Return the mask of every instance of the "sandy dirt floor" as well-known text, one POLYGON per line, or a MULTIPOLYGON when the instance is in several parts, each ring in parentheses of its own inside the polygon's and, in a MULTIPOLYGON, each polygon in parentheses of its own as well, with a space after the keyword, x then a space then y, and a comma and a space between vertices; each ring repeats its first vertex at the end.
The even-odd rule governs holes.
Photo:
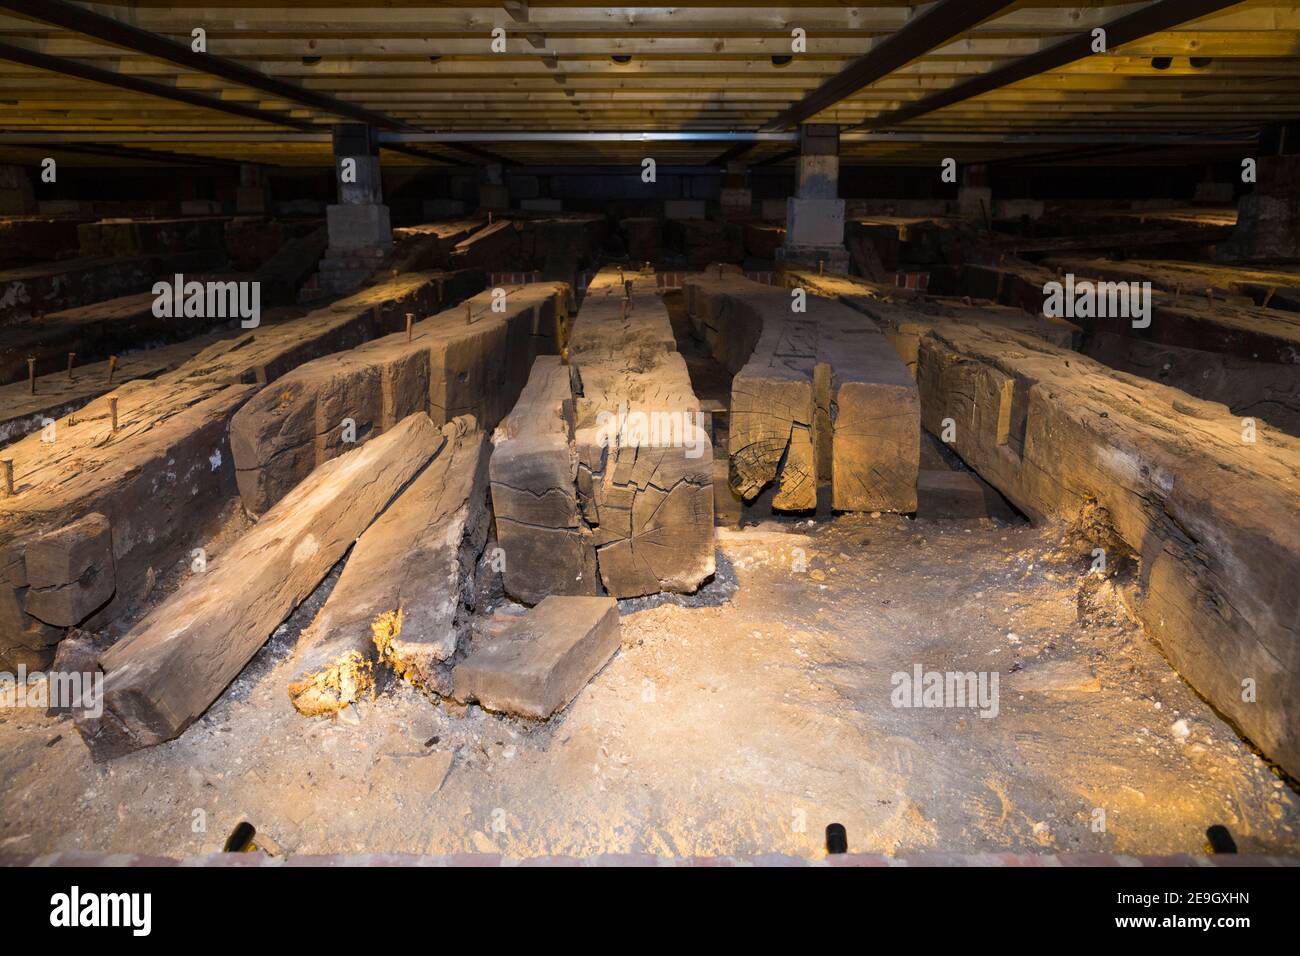
POLYGON ((176 741, 105 764, 94 764, 70 722, 29 709, 0 710, 0 852, 27 854, 79 848, 183 855, 219 849, 234 825, 246 818, 288 853, 500 851, 510 856, 642 851, 666 855, 782 853, 820 857, 826 823, 843 822, 854 851, 1041 849, 1142 853, 1201 852, 1207 825, 1226 824, 1242 852, 1300 853, 1298 796, 1179 679, 1105 585, 1053 530, 987 521, 934 521, 855 515, 773 522, 721 534, 718 577, 696 596, 622 602, 622 649, 568 709, 544 725, 436 703, 400 684, 340 719, 304 719, 289 706, 287 657, 333 581, 304 605, 202 719, 176 741), (922 670, 998 673, 998 713, 984 718, 977 707, 895 708, 892 674, 922 670))

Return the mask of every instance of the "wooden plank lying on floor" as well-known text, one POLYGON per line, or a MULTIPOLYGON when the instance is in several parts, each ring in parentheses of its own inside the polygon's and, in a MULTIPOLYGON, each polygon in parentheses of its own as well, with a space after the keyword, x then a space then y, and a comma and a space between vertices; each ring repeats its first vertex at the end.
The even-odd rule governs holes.
POLYGON ((520 247, 520 260, 540 270, 543 278, 573 283, 578 272, 595 267, 604 246, 605 228, 605 216, 598 214, 563 213, 550 213, 518 219, 517 214, 512 212, 511 218, 516 219, 521 230, 520 247))
POLYGON ((32 262, 50 262, 62 256, 75 255, 78 249, 78 220, 68 219, 33 217, 2 217, 0 221, 0 263, 9 263, 17 261, 32 262))
POLYGON ((964 519, 995 518, 1005 521, 1014 519, 1014 512, 998 492, 971 471, 923 468, 919 471, 917 517, 931 519, 964 519))
POLYGON ((729 419, 729 447, 732 487, 744 500, 751 501, 770 483, 778 482, 773 507, 781 511, 815 509, 817 479, 830 480, 832 506, 837 510, 914 512, 920 431, 916 387, 903 362, 873 322, 837 301, 751 282, 731 271, 712 269, 685 280, 688 310, 704 325, 704 337, 716 359, 734 374, 729 419))
POLYGON ((399 326, 406 312, 436 311, 441 292, 460 285, 454 275, 425 273, 399 277, 296 320, 253 330, 215 343, 174 370, 150 380, 131 381, 55 423, 55 441, 46 443, 38 432, 6 448, 4 457, 13 460, 15 496, 0 498, 0 662, 48 662, 61 632, 25 613, 25 548, 33 538, 66 526, 93 512, 104 514, 113 525, 114 599, 85 624, 97 627, 137 600, 153 574, 170 567, 209 532, 208 525, 236 490, 228 432, 232 415, 262 386, 312 358, 351 347, 399 326), (111 428, 115 404, 118 429, 111 428))
POLYGON ((1048 270, 1070 272, 1078 276, 1126 281, 1150 281, 1154 287, 1166 292, 1177 292, 1195 298, 1207 298, 1207 290, 1212 290, 1215 299, 1237 305, 1267 305, 1292 311, 1300 311, 1300 268, 1280 266, 1271 269, 1213 263, 1142 259, 1116 260, 1062 256, 1046 259, 1043 264, 1048 270))
POLYGON ((36 375, 42 376, 65 371, 68 353, 75 353, 80 364, 84 365, 124 351, 146 347, 151 344, 189 339, 208 332, 216 322, 202 318, 159 318, 152 313, 156 297, 152 292, 144 292, 57 312, 11 326, 0 349, 0 382, 9 383, 25 380, 28 375, 27 357, 36 358, 36 375))
POLYGON ((70 375, 65 371, 38 376, 34 393, 26 380, 0 386, 0 446, 6 445, 42 428, 47 419, 59 419, 84 406, 92 400, 134 379, 151 378, 176 368, 212 344, 238 333, 230 332, 224 335, 216 334, 204 335, 178 343, 125 353, 118 358, 113 369, 113 383, 108 382, 109 361, 78 364, 70 375))
POLYGON ((436 269, 446 269, 451 267, 451 256, 457 244, 468 238, 485 224, 486 220, 481 218, 467 218, 419 224, 414 226, 400 227, 393 229, 394 249, 389 266, 403 272, 436 269))
POLYGON ((203 249, 223 249, 227 217, 213 216, 163 219, 151 218, 110 218, 80 224, 77 229, 80 254, 84 257, 128 257, 146 255, 169 255, 203 249))
POLYGON ((955 324, 938 319, 920 340, 919 381, 925 428, 939 435, 951 419, 949 447, 1031 518, 1068 521, 1107 551, 1112 566, 1126 550, 1139 561, 1134 607, 1148 630, 1187 681, 1289 773, 1300 771, 1300 596, 1295 586, 1300 566, 1300 440, 1263 426, 1251 431, 1223 407, 1109 368, 1013 330, 955 324))
MULTIPOLYGON (((288 305, 296 302, 299 290, 317 270, 318 265, 328 246, 328 234, 326 228, 322 227, 301 236, 290 239, 257 269, 253 277, 262 284, 262 306, 288 305)), ((400 269, 401 273, 420 269, 400 269)))
POLYGON ((425 411, 439 425, 460 414, 473 414, 485 430, 495 427, 521 393, 536 355, 558 351, 557 329, 566 316, 570 294, 567 284, 551 282, 507 287, 478 294, 467 301, 413 323, 409 341, 405 330, 299 366, 240 410, 231 424, 231 443, 241 497, 249 513, 262 514, 319 464, 370 438, 416 411, 425 411))
POLYGON ((573 444, 573 387, 570 366, 563 365, 558 357, 544 356, 537 358, 527 384, 510 414, 500 423, 490 464, 491 494, 498 543, 506 555, 503 577, 506 592, 528 604, 536 604, 549 594, 595 594, 597 589, 596 557, 579 519, 576 480, 576 456, 573 444))
POLYGON ((212 249, 177 254, 112 258, 100 257, 69 259, 0 271, 0 325, 6 325, 124 295, 136 294, 150 289, 158 276, 181 272, 198 272, 220 268, 225 262, 224 250, 212 249))
POLYGON ((1259 419, 1291 435, 1300 437, 1300 373, 1294 365, 1259 362, 1219 353, 1159 344, 1106 332, 1089 334, 1081 352, 1112 368, 1147 378, 1182 390, 1195 397, 1225 405, 1238 417, 1259 419))
POLYGON ((712 445, 701 409, 652 273, 625 273, 606 267, 593 278, 571 330, 567 353, 581 390, 575 397, 574 434, 580 511, 594 547, 600 579, 608 593, 620 599, 665 591, 692 593, 714 573, 712 469, 712 445))
POLYGON ((488 533, 487 484, 488 442, 470 416, 456 418, 442 427, 443 443, 427 467, 358 539, 331 593, 309 627, 300 636, 291 666, 297 676, 288 686, 293 707, 306 716, 334 713, 376 692, 389 667, 417 686, 445 696, 452 689, 448 662, 457 650, 465 625, 465 608, 473 602, 476 563, 488 533))
MULTIPOLYGON (((1292 365, 1300 364, 1300 316, 1284 311, 1218 302, 1204 296, 1168 293, 1152 288, 1149 327, 1134 328, 1131 316, 1065 316, 1089 332, 1110 332, 1162 344, 1222 353, 1258 361, 1292 365)), ((959 287, 967 294, 1019 307, 1034 315, 1043 314, 1047 283, 1065 282, 1069 274, 1058 277, 1052 271, 1025 263, 1009 260, 999 265, 966 265, 960 269, 959 287)), ((1094 277, 1076 276, 1075 283, 1092 282, 1094 277)))
POLYGON ((453 246, 450 258, 451 267, 459 269, 482 269, 488 271, 507 271, 516 267, 519 261, 520 231, 516 224, 506 219, 498 219, 491 224, 484 226, 453 246))
POLYGON ((1017 329, 1064 348, 1077 348, 1082 338, 1082 329, 1063 319, 1027 314, 1020 308, 926 294, 897 287, 839 275, 820 275, 804 270, 787 270, 783 274, 787 287, 802 288, 816 295, 836 298, 844 304, 868 316, 876 322, 915 377, 916 361, 916 334, 925 324, 913 328, 912 321, 917 314, 930 317, 941 316, 956 322, 979 325, 986 324, 1017 329))
MULTIPOLYGON (((150 290, 59 311, 11 325, 0 344, 0 385, 28 377, 28 357, 35 358, 37 376, 65 370, 68 352, 74 352, 82 365, 125 351, 147 348, 157 344, 183 341, 239 320, 238 316, 187 315, 184 310, 175 315, 157 316, 153 310, 158 297, 150 290)), ((316 266, 327 240, 323 229, 290 241, 257 271, 250 273, 192 273, 185 276, 185 282, 257 282, 260 286, 258 298, 261 311, 293 302, 299 287, 316 266)), ((158 277, 170 286, 174 280, 174 273, 158 277)))
POLYGON ((713 573, 712 449, 702 414, 652 273, 624 273, 609 267, 594 277, 570 333, 568 355, 573 372, 544 358, 537 361, 526 390, 497 437, 491 469, 498 538, 505 553, 507 592, 533 603, 548 593, 595 595, 601 586, 620 599, 666 591, 693 592, 713 573))
POLYGON ((999 235, 992 237, 991 245, 993 249, 1013 255, 1095 251, 1119 254, 1131 250, 1141 250, 1148 254, 1156 250, 1166 250, 1166 254, 1178 254, 1175 250, 1195 248, 1226 239, 1232 232, 1231 226, 1213 230, 1156 229, 1128 232, 1089 232, 1077 235, 1026 237, 999 235))
POLYGON ((105 759, 174 738, 199 717, 233 680, 281 622, 315 589, 332 567, 438 451, 446 439, 423 413, 411 417, 380 438, 321 467, 206 571, 191 578, 99 658, 104 677, 103 714, 78 716, 77 727, 96 759, 105 759))
POLYGON ((620 622, 615 600, 605 597, 548 596, 532 610, 520 615, 499 615, 493 623, 491 637, 477 639, 469 656, 454 668, 455 698, 462 702, 476 701, 485 709, 535 719, 547 719, 568 705, 620 648, 620 622))

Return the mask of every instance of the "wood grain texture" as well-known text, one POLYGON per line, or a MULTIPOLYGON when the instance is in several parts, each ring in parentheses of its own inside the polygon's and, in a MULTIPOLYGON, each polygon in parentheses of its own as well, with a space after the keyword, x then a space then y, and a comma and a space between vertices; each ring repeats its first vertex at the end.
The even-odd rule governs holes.
POLYGON ((440 449, 446 437, 423 413, 411 417, 382 437, 319 468, 206 571, 193 577, 99 658, 105 676, 104 707, 101 717, 80 716, 76 726, 98 760, 173 739, 199 717, 243 668, 278 625, 314 590, 330 569, 440 449))

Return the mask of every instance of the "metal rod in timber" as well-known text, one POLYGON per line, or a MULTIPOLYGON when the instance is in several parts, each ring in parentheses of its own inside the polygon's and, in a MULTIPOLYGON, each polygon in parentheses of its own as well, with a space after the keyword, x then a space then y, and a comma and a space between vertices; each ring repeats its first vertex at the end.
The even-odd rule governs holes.
POLYGON ((3 471, 3 479, 5 496, 14 496, 13 459, 0 460, 0 467, 3 471))
POLYGON ((118 432, 118 398, 114 396, 109 398, 109 405, 111 421, 111 429, 112 433, 118 432))
POLYGON ((36 360, 34 356, 28 356, 27 361, 29 372, 29 390, 31 394, 35 394, 36 388, 35 366, 36 360))
POLYGON ((108 385, 113 385, 113 377, 117 367, 117 356, 114 355, 109 357, 108 374, 108 385))
POLYGON ((472 304, 470 301, 466 301, 466 324, 472 324, 473 320, 472 313, 472 304))
POLYGON ((409 312, 405 314, 406 322, 406 339, 408 344, 411 343, 413 330, 414 314, 409 312))

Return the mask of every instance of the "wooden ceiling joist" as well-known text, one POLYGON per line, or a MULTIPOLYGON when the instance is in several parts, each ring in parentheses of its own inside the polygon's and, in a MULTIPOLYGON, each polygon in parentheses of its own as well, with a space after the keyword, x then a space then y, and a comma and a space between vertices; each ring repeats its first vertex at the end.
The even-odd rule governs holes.
POLYGON ((311 130, 312 124, 258 108, 229 102, 207 95, 105 70, 95 66, 22 48, 8 43, 0 42, 0 58, 26 66, 96 83, 113 86, 133 92, 175 101, 189 106, 218 111, 250 120, 281 125, 300 130, 311 130))
MULTIPOLYGON (((874 129, 895 125, 1086 58, 1094 54, 1094 36, 1089 30, 1058 42, 1037 53, 1017 59, 1001 67, 926 97, 908 106, 879 115, 861 124, 859 128, 874 129)), ((1103 27, 1107 49, 1123 46, 1174 26, 1209 15, 1236 4, 1239 0, 1157 0, 1148 6, 1109 22, 1103 27)))
MULTIPOLYGON (((312 165, 328 162, 329 150, 296 131, 358 121, 388 132, 465 133, 457 142, 386 142, 386 163, 568 162, 577 153, 597 162, 627 163, 639 147, 628 142, 489 142, 496 131, 612 133, 754 131, 811 120, 853 129, 896 128, 957 137, 946 148, 931 142, 872 139, 846 147, 846 162, 929 163, 933 151, 948 148, 964 162, 1032 154, 1024 134, 1187 134, 1240 128, 1251 132, 1292 117, 1300 88, 1300 8, 1288 0, 1016 0, 873 0, 865 4, 707 1, 660 7, 613 7, 581 2, 432 4, 418 0, 77 0, 0 0, 0 39, 17 57, 0 61, 0 128, 22 133, 86 133, 102 144, 124 146, 140 133, 189 156, 188 141, 205 156, 312 165), (268 121, 289 127, 282 154, 261 137, 268 121), (1091 29, 1107 29, 1108 52, 1091 55, 1091 29), (206 30, 206 52, 191 51, 191 30, 206 30), (806 48, 795 54, 790 41, 796 28, 806 32, 806 48), (504 51, 490 49, 494 28, 505 30, 504 51), (215 147, 204 133, 230 134, 231 141, 215 147)), ((748 165, 779 162, 791 143, 746 144, 709 141, 654 144, 656 158, 717 166, 742 157, 748 165)))
POLYGON ((81 34, 202 73, 206 73, 329 113, 382 128, 401 128, 407 125, 374 111, 358 107, 321 92, 309 90, 217 55, 196 52, 189 47, 168 38, 62 0, 0 0, 0 8, 81 34))
POLYGON ((951 40, 1010 5, 1013 0, 939 0, 920 15, 881 41, 839 73, 832 77, 764 126, 768 130, 790 129, 920 56, 951 40))

